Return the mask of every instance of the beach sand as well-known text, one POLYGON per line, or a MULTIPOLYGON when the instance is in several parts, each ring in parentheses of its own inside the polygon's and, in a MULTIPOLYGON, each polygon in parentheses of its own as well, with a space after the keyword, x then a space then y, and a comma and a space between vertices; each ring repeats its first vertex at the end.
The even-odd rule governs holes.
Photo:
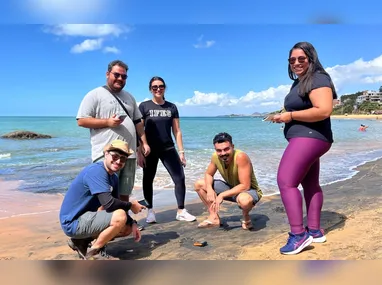
POLYGON ((331 118, 334 119, 356 119, 365 120, 363 119, 372 120, 382 120, 382 115, 355 115, 351 114, 349 115, 332 115, 331 118))
MULTIPOLYGON (((216 229, 198 229, 197 224, 207 216, 206 209, 197 201, 187 206, 188 210, 197 216, 198 221, 191 223, 175 221, 175 207, 168 207, 157 213, 158 224, 146 225, 142 214, 139 221, 146 226, 140 243, 134 243, 131 237, 117 239, 109 243, 107 250, 110 255, 126 260, 256 260, 366 260, 382 258, 382 202, 381 193, 382 159, 357 167, 358 173, 351 179, 324 186, 324 203, 321 226, 326 230, 327 242, 322 244, 313 244, 298 255, 286 256, 279 254, 279 248, 285 244, 289 228, 283 206, 279 196, 264 197, 250 214, 255 227, 254 231, 243 231, 240 226, 241 210, 230 202, 224 202, 221 214, 223 227, 216 229), (193 246, 194 241, 208 241, 208 246, 201 248, 193 246)), ((0 201, 2 206, 0 213, 0 241, 0 260, 77 260, 77 254, 66 245, 67 237, 63 234, 58 221, 58 213, 63 196, 26 193, 16 190, 18 182, 0 181, 0 201)))

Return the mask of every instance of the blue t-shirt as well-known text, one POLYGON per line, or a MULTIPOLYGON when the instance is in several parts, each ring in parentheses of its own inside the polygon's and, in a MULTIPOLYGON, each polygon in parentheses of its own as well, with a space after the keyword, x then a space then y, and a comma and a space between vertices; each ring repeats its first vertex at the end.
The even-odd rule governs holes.
POLYGON ((61 226, 66 235, 73 236, 76 232, 79 217, 87 211, 96 211, 101 205, 96 195, 100 193, 111 192, 114 197, 118 198, 118 177, 116 174, 110 175, 106 170, 102 161, 88 165, 88 166, 83 169, 73 181, 70 186, 64 198, 59 215, 61 226))
MULTIPOLYGON (((307 137, 314 138, 326 141, 332 143, 333 141, 333 136, 331 126, 331 121, 329 117, 321 121, 313 122, 303 122, 295 120, 285 124, 284 133, 286 139, 297 137, 307 137)), ((285 98, 284 104, 286 111, 296 111, 308 109, 313 107, 312 103, 308 96, 302 98, 299 94, 299 87, 300 85, 298 79, 296 79, 292 86, 290 91, 285 98)), ((331 88, 331 80, 329 76, 322 73, 317 72, 313 74, 312 86, 311 90, 323 87, 327 87, 331 88)), ((333 91, 333 97, 335 96, 333 91)))

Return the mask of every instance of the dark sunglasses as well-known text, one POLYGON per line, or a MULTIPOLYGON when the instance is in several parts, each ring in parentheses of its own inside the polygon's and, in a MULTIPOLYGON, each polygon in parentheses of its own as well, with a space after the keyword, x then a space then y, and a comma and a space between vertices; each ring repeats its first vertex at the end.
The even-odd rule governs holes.
POLYGON ((126 80, 128 76, 126 75, 128 74, 122 74, 115 72, 109 72, 113 74, 116 79, 118 79, 120 77, 124 80, 126 80))
POLYGON ((296 57, 292 57, 288 59, 288 60, 290 64, 294 64, 296 61, 296 59, 299 63, 304 63, 307 58, 308 57, 303 56, 299 56, 298 58, 297 56, 297 60, 296 57))
POLYGON ((164 87, 166 86, 162 85, 157 86, 159 85, 155 85, 151 86, 151 89, 155 91, 158 89, 163 90, 166 88, 164 87))
POLYGON ((124 163, 126 162, 128 158, 126 156, 118 154, 114 152, 109 152, 109 153, 111 156, 113 161, 117 161, 120 160, 120 163, 124 163))

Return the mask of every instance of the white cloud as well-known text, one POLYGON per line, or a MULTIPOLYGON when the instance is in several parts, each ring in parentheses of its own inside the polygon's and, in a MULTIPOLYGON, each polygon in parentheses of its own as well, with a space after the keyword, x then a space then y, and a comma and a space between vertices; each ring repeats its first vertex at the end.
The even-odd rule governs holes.
POLYGON ((280 105, 280 101, 272 101, 268 102, 263 102, 259 104, 262 106, 275 106, 279 107, 280 105))
POLYGON ((151 98, 147 98, 147 96, 144 100, 140 101, 138 101, 136 102, 138 106, 143 102, 150 100, 151 100, 151 98))
POLYGON ((345 86, 349 84, 355 84, 360 83, 365 84, 382 83, 382 55, 378 57, 369 61, 365 61, 361 58, 353 62, 346 65, 338 65, 331 67, 325 69, 331 76, 336 87, 339 91, 345 86))
MULTIPOLYGON (((250 112, 257 111, 261 112, 268 111, 272 111, 282 108, 284 99, 290 90, 291 84, 272 87, 265 90, 257 91, 250 90, 248 93, 241 97, 230 96, 226 93, 204 93, 201 91, 194 91, 194 95, 183 102, 177 103, 183 108, 196 106, 203 107, 220 107, 224 107, 235 108, 235 110, 250 109, 250 112)), ((362 59, 355 60, 354 62, 344 65, 338 65, 326 68, 326 71, 330 74, 338 93, 341 93, 341 89, 350 85, 371 84, 375 85, 370 88, 374 90, 380 88, 374 84, 378 85, 382 83, 382 55, 369 61, 365 61, 362 59)))
POLYGON ((245 95, 241 97, 237 98, 230 95, 226 93, 205 93, 198 91, 194 91, 194 96, 185 100, 183 103, 177 103, 181 106, 209 106, 214 105, 220 107, 235 107, 252 108, 260 106, 277 106, 277 108, 281 107, 283 99, 290 89, 290 85, 282 85, 274 89, 273 87, 266 90, 258 92, 250 91, 245 95))
POLYGON ((276 100, 279 101, 289 92, 291 85, 281 85, 275 88, 273 86, 266 90, 260 91, 261 92, 250 91, 244 96, 239 99, 239 102, 246 104, 251 102, 258 101, 276 100))
POLYGON ((198 39, 196 44, 192 45, 196 48, 208 48, 212 47, 215 43, 215 42, 216 41, 212 40, 203 41, 203 37, 205 36, 201 35, 198 39))
POLYGON ((382 83, 382 75, 380 76, 370 76, 363 78, 363 82, 369 84, 378 83, 382 83))
POLYGON ((94 37, 100 37, 113 36, 117 37, 124 33, 126 33, 130 31, 129 27, 123 25, 109 24, 59 24, 61 25, 44 26, 44 32, 51 33, 58 36, 71 36, 94 37))
POLYGON ((211 105, 224 106, 228 106, 235 105, 237 100, 238 99, 232 98, 227 94, 209 93, 205 93, 197 91, 194 91, 194 95, 192 98, 186 99, 184 103, 177 103, 181 106, 202 106, 211 105))
MULTIPOLYGON (((81 43, 76 45, 71 48, 71 52, 76 53, 81 53, 87 51, 92 51, 101 49, 103 44, 108 38, 113 37, 118 37, 123 34, 132 31, 129 27, 123 25, 111 24, 62 24, 58 25, 54 25, 46 26, 43 29, 44 32, 53 34, 57 36, 64 37, 80 37, 95 38, 93 39, 86 39, 81 43)), ((113 46, 107 46, 102 50, 106 53, 115 53, 117 54, 121 52, 117 47, 113 46)))
POLYGON ((106 53, 112 53, 119 54, 120 52, 121 51, 117 48, 113 46, 113 47, 108 46, 106 47, 102 50, 106 53))
POLYGON ((101 48, 102 46, 103 39, 99 38, 101 39, 87 39, 82 42, 83 43, 77 44, 71 48, 71 52, 74 53, 82 53, 84 52, 97 50, 101 48))

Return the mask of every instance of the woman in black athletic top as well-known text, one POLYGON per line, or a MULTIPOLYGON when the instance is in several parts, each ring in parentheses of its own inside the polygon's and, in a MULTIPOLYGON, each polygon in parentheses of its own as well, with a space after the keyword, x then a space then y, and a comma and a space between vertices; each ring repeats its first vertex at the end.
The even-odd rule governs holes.
POLYGON ((185 178, 183 166, 186 165, 185 153, 183 148, 182 135, 179 122, 179 114, 176 105, 165 100, 164 95, 166 88, 165 81, 160 77, 153 77, 149 83, 149 89, 153 96, 153 99, 140 103, 139 108, 144 121, 146 137, 151 150, 150 154, 146 157, 143 156, 139 149, 138 154, 138 163, 143 169, 143 190, 145 199, 148 204, 148 212, 146 220, 147 223, 156 223, 155 213, 153 209, 153 181, 156 174, 158 163, 160 159, 170 175, 175 185, 175 194, 178 206, 178 211, 175 219, 182 221, 195 221, 196 217, 190 214, 184 207, 186 190, 185 183, 185 178), (178 151, 176 150, 174 142, 172 138, 171 132, 173 133, 178 147, 178 151))

